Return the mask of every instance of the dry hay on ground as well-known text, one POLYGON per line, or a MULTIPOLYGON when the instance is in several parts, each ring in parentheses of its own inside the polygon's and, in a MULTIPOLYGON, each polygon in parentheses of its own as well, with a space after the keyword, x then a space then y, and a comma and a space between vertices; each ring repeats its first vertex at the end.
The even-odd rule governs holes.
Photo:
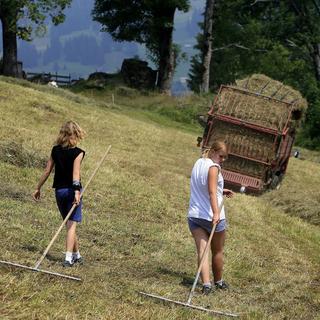
POLYGON ((9 163, 18 167, 44 167, 46 163, 47 159, 40 154, 35 151, 25 147, 22 143, 17 143, 12 141, 0 142, 0 161, 4 162, 9 163))
POLYGON ((26 201, 29 199, 29 193, 16 185, 6 183, 4 184, 0 184, 0 199, 7 198, 11 200, 15 200, 26 201))

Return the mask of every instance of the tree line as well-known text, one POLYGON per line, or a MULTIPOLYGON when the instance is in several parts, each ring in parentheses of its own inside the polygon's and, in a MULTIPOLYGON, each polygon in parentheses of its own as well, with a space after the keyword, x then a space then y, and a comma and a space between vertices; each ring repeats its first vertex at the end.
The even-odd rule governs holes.
POLYGON ((197 38, 197 44, 198 54, 192 58, 191 68, 189 75, 189 86, 196 92, 216 91, 221 84, 235 83, 235 79, 240 79, 255 73, 261 73, 286 84, 301 92, 308 101, 309 106, 303 127, 298 136, 298 143, 307 147, 320 149, 320 9, 320 0, 207 0, 205 18, 201 25, 202 31, 197 38))
MULTIPOLYGON (((198 53, 193 57, 189 76, 189 87, 196 92, 215 92, 221 84, 233 83, 236 79, 245 77, 253 73, 262 73, 291 86, 302 92, 310 104, 303 130, 299 137, 299 142, 309 147, 320 147, 320 0, 206 0, 204 8, 202 31, 197 38, 198 53)), ((173 43, 174 17, 177 10, 187 12, 190 8, 190 0, 95 0, 91 18, 101 24, 101 31, 107 32, 114 40, 138 42, 145 45, 151 58, 158 68, 158 77, 157 86, 160 91, 169 95, 175 68, 179 60, 180 48, 173 43)), ((31 42, 33 34, 45 32, 45 22, 48 17, 55 25, 63 22, 65 18, 64 10, 71 5, 72 0, 0 0, 0 17, 3 33, 3 74, 17 77, 17 37, 31 42)))

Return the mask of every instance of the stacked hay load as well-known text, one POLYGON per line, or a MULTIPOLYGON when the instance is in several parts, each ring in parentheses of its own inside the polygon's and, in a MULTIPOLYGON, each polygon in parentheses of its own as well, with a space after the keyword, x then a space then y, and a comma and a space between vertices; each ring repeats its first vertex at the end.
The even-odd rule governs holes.
POLYGON ((261 74, 253 74, 253 75, 244 79, 240 80, 236 80, 236 87, 263 95, 287 103, 292 104, 292 114, 290 127, 298 128, 308 106, 306 99, 302 97, 301 93, 293 88, 273 79, 261 74))
POLYGON ((210 146, 214 140, 223 140, 228 144, 230 153, 229 159, 225 162, 224 169, 230 171, 257 178, 262 180, 263 184, 267 184, 274 175, 285 171, 288 159, 288 149, 291 149, 296 129, 300 124, 307 106, 307 102, 298 91, 264 75, 256 74, 242 80, 237 80, 234 86, 222 86, 210 112, 212 116, 210 131, 207 127, 208 135, 205 139, 205 146, 210 146))

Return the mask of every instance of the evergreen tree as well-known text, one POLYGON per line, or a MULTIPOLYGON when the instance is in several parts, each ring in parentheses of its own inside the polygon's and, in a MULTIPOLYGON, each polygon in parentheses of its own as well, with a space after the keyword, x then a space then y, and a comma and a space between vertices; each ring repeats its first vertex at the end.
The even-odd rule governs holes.
POLYGON ((268 20, 264 21, 265 29, 270 39, 276 39, 288 52, 288 56, 290 60, 291 69, 283 74, 285 81, 301 91, 307 99, 309 104, 303 131, 298 138, 299 142, 308 147, 320 149, 320 55, 320 0, 287 0, 283 1, 272 1, 268 3, 263 3, 257 0, 253 7, 255 12, 260 19, 268 12, 268 20))
MULTIPOLYGON (((320 17, 320 0, 288 0, 280 1, 274 0, 264 1, 231 0, 227 1, 217 0, 217 12, 213 25, 214 34, 212 42, 212 57, 210 71, 210 90, 217 90, 221 84, 233 83, 238 78, 242 78, 253 73, 262 73, 291 86, 301 92, 307 98, 309 106, 302 134, 298 137, 298 141, 309 147, 320 147, 320 128, 319 124, 320 104, 319 66, 320 62, 319 50, 320 36, 320 26, 318 22, 320 17)), ((203 37, 199 35, 197 47, 200 53, 192 59, 192 66, 189 76, 189 85, 194 91, 199 91, 203 69, 201 56, 203 51, 203 37)))

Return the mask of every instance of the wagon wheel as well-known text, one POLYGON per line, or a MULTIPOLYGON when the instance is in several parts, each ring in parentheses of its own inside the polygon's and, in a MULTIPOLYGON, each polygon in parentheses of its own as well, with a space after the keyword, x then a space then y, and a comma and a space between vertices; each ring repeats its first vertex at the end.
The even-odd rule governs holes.
POLYGON ((280 175, 275 174, 272 179, 270 185, 269 184, 270 189, 277 190, 279 190, 281 186, 281 182, 283 178, 284 174, 282 173, 278 174, 280 175))

